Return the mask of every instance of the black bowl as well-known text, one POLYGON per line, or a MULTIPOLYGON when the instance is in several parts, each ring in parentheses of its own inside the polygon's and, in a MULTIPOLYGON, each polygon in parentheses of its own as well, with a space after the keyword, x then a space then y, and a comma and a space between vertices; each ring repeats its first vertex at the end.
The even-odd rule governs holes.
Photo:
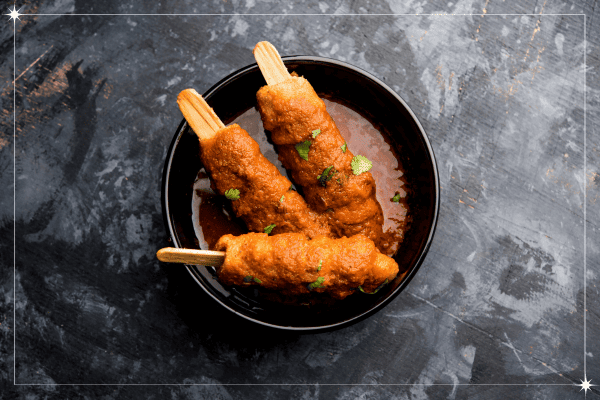
MULTIPOLYGON (((221 285, 212 267, 187 265, 188 272, 208 294, 227 309, 242 317, 263 325, 286 330, 307 331, 328 330, 356 322, 380 310, 405 288, 421 266, 432 241, 439 213, 440 193, 437 166, 431 145, 420 123, 408 106, 393 90, 371 74, 346 63, 320 57, 292 56, 282 58, 288 69, 307 79, 319 95, 347 105, 375 124, 400 156, 405 173, 404 178, 409 189, 407 199, 409 214, 412 221, 394 258, 400 267, 400 272, 407 271, 403 278, 399 277, 374 294, 356 293, 343 300, 307 307, 272 301, 259 294, 260 289, 236 288, 221 285)), ((192 188, 201 164, 198 139, 184 120, 178 128, 169 149, 163 173, 162 206, 165 224, 175 246, 181 248, 199 248, 192 220, 192 188)), ((256 104, 256 91, 266 83, 255 63, 231 74, 215 85, 202 96, 226 125, 256 104)))

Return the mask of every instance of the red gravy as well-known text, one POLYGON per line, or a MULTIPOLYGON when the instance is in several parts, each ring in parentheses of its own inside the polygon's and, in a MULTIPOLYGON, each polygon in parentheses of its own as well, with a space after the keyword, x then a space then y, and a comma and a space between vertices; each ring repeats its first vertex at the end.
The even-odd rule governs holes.
MULTIPOLYGON (((403 233, 408 222, 405 183, 399 158, 385 136, 367 119, 355 111, 341 103, 324 99, 327 109, 347 143, 350 150, 356 155, 363 155, 373 162, 373 166, 370 171, 376 183, 376 194, 383 211, 384 219, 383 229, 386 241, 390 244, 388 255, 394 254, 403 238, 403 233), (398 192, 401 198, 399 202, 393 202, 392 199, 398 192)), ((194 184, 194 192, 192 205, 194 228, 200 243, 200 247, 213 249, 219 238, 226 234, 241 235, 248 231, 243 221, 235 217, 226 198, 215 194, 210 188, 210 181, 204 170, 201 169, 194 184)), ((269 142, 264 131, 260 115, 255 108, 251 108, 233 121, 241 126, 258 144, 263 155, 278 168, 283 175, 288 176, 278 157, 273 144, 269 142)))

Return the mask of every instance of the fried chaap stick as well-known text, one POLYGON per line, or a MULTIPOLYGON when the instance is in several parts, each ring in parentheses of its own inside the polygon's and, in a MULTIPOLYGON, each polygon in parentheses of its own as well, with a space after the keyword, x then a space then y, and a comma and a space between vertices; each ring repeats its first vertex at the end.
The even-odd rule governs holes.
POLYGON ((213 110, 194 89, 186 89, 179 94, 177 101, 181 111, 200 141, 201 158, 205 168, 211 177, 211 185, 215 191, 231 200, 234 212, 246 222, 249 230, 270 233, 299 232, 311 238, 320 235, 330 236, 330 229, 324 217, 309 209, 304 200, 296 191, 291 190, 291 182, 279 172, 277 168, 263 156, 256 141, 250 137, 246 131, 236 124, 225 127, 213 110))
POLYGON ((269 289, 276 290, 288 295, 296 295, 314 292, 326 292, 335 298, 342 299, 358 290, 367 293, 373 293, 394 278, 398 272, 398 264, 391 258, 380 253, 371 240, 362 235, 335 239, 319 236, 309 241, 302 233, 285 233, 272 236, 262 233, 249 233, 240 236, 226 235, 220 238, 216 245, 216 251, 165 248, 157 251, 157 259, 165 262, 210 265, 215 266, 220 281, 225 284, 233 284, 241 286, 256 285, 269 289))
POLYGON ((227 235, 220 238, 216 245, 215 249, 226 253, 224 262, 217 270, 220 281, 226 284, 245 285, 257 285, 269 289, 274 289, 288 295, 297 295, 312 292, 328 292, 333 298, 342 299, 358 289, 369 294, 394 278, 398 272, 398 264, 391 258, 380 253, 372 241, 362 235, 334 239, 322 236, 309 240, 301 233, 289 233, 270 236, 263 233, 251 233, 239 236, 227 235))
POLYGON ((278 148, 279 158, 286 169, 291 170, 291 177, 298 186, 302 187, 306 201, 311 208, 326 215, 333 233, 338 237, 364 234, 375 242, 380 248, 384 248, 382 235, 383 215, 381 207, 376 198, 375 182, 369 170, 373 164, 363 156, 353 155, 322 101, 306 79, 289 74, 276 49, 269 42, 259 42, 252 52, 268 85, 261 88, 257 93, 258 107, 265 129, 271 132, 271 138, 278 148))

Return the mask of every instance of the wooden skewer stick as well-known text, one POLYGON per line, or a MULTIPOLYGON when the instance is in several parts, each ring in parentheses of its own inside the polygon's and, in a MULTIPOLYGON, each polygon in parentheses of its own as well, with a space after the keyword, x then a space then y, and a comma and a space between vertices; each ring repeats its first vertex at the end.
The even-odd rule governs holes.
POLYGON ((213 110, 200 95, 193 89, 185 89, 178 95, 177 102, 181 111, 188 123, 201 141, 212 138, 220 129, 225 128, 225 126, 213 110))
POLYGON ((291 77, 278 52, 272 44, 266 41, 262 41, 255 46, 253 53, 259 67, 268 85, 274 85, 291 78, 291 77))
POLYGON ((223 264, 226 252, 203 250, 173 248, 162 248, 156 254, 157 258, 162 262, 177 263, 182 263, 196 265, 215 266, 219 266, 223 264))

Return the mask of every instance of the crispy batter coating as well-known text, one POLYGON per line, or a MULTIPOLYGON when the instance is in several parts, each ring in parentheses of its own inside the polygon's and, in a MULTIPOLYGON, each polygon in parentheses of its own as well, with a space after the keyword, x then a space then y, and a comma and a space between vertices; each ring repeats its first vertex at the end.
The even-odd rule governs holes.
POLYGON ((320 235, 331 236, 330 228, 325 217, 309 209, 305 201, 296 191, 290 190, 291 182, 279 172, 277 168, 263 156, 257 143, 238 124, 233 124, 223 129, 219 130, 213 138, 202 142, 201 155, 204 165, 211 178, 211 184, 216 192, 222 195, 229 189, 239 189, 239 199, 231 201, 235 214, 244 220, 251 231, 263 232, 268 225, 276 224, 272 233, 299 232, 311 238, 320 235))
POLYGON ((359 286, 366 292, 372 292, 386 281, 394 279, 398 272, 398 264, 391 258, 380 253, 373 242, 363 235, 334 239, 319 235, 310 241, 301 233, 286 233, 272 236, 262 233, 249 233, 241 236, 226 235, 220 238, 216 245, 216 250, 227 252, 224 264, 217 269, 219 280, 225 284, 246 285, 257 285, 269 289, 277 290, 287 295, 296 295, 314 292, 328 292, 333 298, 342 299, 355 292, 359 286))
POLYGON ((333 232, 337 237, 350 236, 361 233, 371 238, 379 247, 383 239, 383 215, 381 207, 376 198, 375 182, 370 172, 364 172, 355 176, 352 170, 351 162, 354 156, 348 148, 345 152, 341 149, 345 142, 324 104, 306 79, 294 76, 280 84, 263 86, 257 93, 258 107, 265 129, 271 132, 273 142, 277 145, 279 157, 285 168, 289 170, 295 183, 302 187, 306 201, 315 211, 325 213, 333 232), (295 145, 310 140, 310 145, 307 160, 303 159, 295 145), (331 166, 329 179, 325 181, 317 179, 331 166), (320 133, 313 137, 313 131, 318 129, 320 133))

